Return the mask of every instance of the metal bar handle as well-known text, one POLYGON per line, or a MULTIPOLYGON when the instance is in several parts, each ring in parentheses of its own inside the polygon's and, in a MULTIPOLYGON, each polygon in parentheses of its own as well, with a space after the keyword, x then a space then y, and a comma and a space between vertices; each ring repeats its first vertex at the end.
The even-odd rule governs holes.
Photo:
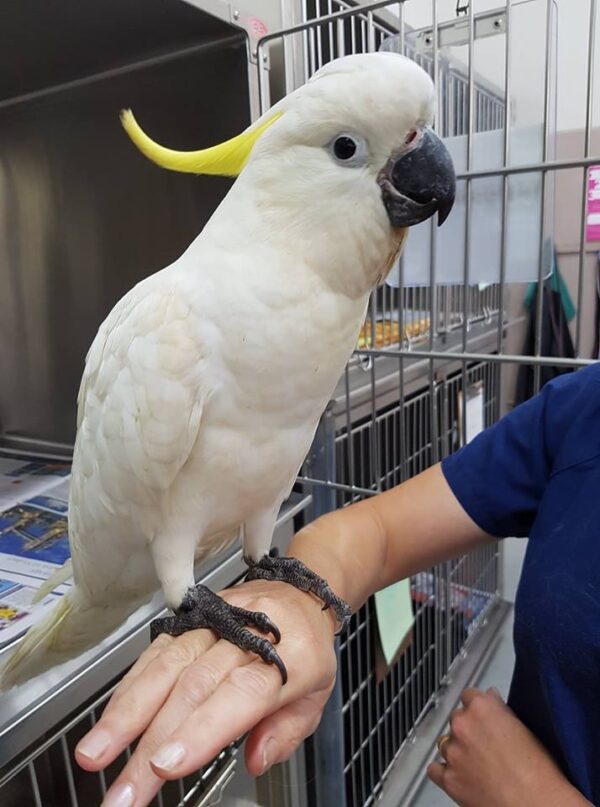
POLYGON ((209 789, 202 796, 199 800, 188 807, 214 807, 220 804, 226 787, 233 778, 236 772, 237 762, 237 757, 233 757, 225 767, 221 773, 209 789))

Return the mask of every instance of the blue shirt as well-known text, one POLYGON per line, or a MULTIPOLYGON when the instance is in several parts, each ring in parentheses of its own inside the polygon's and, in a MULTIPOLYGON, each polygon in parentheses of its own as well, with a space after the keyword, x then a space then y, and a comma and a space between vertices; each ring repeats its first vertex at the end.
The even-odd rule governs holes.
POLYGON ((596 805, 600 805, 600 363, 549 382, 537 396, 523 404, 442 463, 443 474, 465 511, 485 531, 497 537, 530 536, 516 599, 514 635, 516 662, 508 704, 551 753, 573 785, 596 805))

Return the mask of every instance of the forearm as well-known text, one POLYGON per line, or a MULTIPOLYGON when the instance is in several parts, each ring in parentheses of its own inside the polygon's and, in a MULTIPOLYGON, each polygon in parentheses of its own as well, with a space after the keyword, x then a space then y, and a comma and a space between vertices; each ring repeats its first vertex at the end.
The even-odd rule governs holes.
POLYGON ((550 794, 539 800, 539 807, 593 807, 592 803, 588 800, 566 780, 563 776, 562 780, 550 794))
POLYGON ((372 593, 394 582, 440 562, 474 549, 490 540, 466 514, 452 493, 439 466, 434 467, 390 491, 327 515, 314 522, 295 536, 290 547, 290 553, 303 561, 312 569, 327 579, 334 590, 355 608, 359 607, 372 593))

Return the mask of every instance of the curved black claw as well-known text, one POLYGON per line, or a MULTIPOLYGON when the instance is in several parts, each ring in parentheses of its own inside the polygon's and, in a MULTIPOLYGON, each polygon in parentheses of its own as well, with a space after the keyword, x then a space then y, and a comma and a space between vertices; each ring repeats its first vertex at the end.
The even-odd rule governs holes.
POLYGON ((282 685, 286 684, 288 680, 288 674, 285 665, 282 661, 277 653, 273 647, 269 659, 263 659, 275 665, 278 669, 280 673, 282 680, 282 685))
POLYGON ((323 611, 331 607, 334 611, 341 626, 337 634, 344 631, 347 626, 351 616, 351 607, 333 592, 326 580, 316 574, 296 558, 282 557, 272 550, 270 554, 265 556, 257 563, 251 564, 246 579, 248 580, 259 579, 286 582, 303 591, 312 593, 323 601, 323 611))
POLYGON ((267 634, 269 633, 273 635, 276 644, 280 642, 281 638, 281 634, 278 628, 264 612, 254 612, 238 607, 232 607, 232 613, 238 618, 244 621, 245 626, 254 627, 262 633, 267 634))
POLYGON ((151 622, 151 642, 163 632, 175 637, 190 630, 202 628, 212 629, 219 638, 225 639, 241 649, 255 653, 265 662, 277 666, 284 685, 287 681, 287 669, 270 641, 251 632, 247 627, 254 627, 262 633, 272 633, 276 643, 282 638, 279 630, 265 613, 249 611, 229 604, 205 586, 198 585, 189 589, 180 607, 174 616, 156 619, 151 622))
POLYGON ((332 596, 335 601, 330 603, 329 602, 324 604, 322 610, 328 610, 329 608, 333 608, 337 618, 339 625, 336 635, 340 635, 347 629, 352 615, 352 611, 349 605, 343 600, 332 593, 332 596))
POLYGON ((281 675, 283 686, 287 683, 288 677, 287 670, 283 662, 270 641, 258 636, 243 628, 234 641, 237 646, 254 653, 260 657, 264 662, 275 665, 278 669, 281 675))

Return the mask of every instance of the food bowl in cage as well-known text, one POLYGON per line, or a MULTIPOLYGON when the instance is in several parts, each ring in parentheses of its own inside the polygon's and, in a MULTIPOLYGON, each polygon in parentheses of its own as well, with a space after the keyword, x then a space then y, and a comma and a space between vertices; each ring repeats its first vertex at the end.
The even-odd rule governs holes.
POLYGON ((403 341, 412 344, 428 336, 430 329, 430 317, 426 312, 407 311, 403 313, 403 321, 402 326, 394 317, 376 319, 374 330, 370 319, 367 319, 360 331, 357 347, 361 349, 374 347, 378 349, 391 348, 399 348, 403 341))

